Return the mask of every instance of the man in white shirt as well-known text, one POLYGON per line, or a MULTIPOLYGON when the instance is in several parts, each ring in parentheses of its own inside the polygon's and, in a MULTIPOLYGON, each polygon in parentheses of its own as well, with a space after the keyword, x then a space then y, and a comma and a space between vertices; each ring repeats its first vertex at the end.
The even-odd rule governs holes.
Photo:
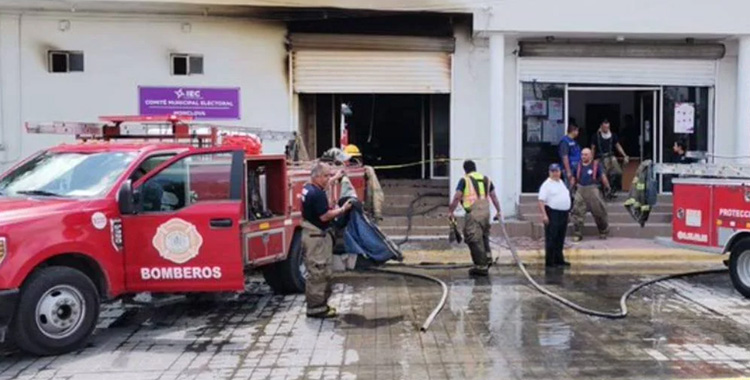
POLYGON ((564 260, 563 251, 565 237, 567 230, 569 209, 571 208, 571 199, 569 190, 561 178, 561 169, 558 163, 549 165, 549 178, 544 182, 540 188, 538 196, 540 209, 545 228, 545 266, 550 267, 569 266, 570 264, 564 260))

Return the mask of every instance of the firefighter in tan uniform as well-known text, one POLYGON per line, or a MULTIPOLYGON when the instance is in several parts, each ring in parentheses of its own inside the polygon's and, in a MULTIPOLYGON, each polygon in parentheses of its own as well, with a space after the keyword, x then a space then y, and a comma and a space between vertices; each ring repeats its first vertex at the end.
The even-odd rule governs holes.
POLYGON ((470 160, 466 160, 463 165, 465 176, 459 182, 453 199, 449 208, 450 218, 454 222, 453 214, 460 201, 466 213, 464 229, 464 239, 470 250, 474 266, 470 269, 469 274, 473 276, 487 276, 492 257, 489 239, 490 235, 490 208, 489 199, 491 199, 497 211, 495 220, 500 220, 501 212, 499 202, 495 193, 494 186, 488 177, 476 172, 476 164, 470 160))
POLYGON ((615 153, 618 152, 623 156, 623 162, 626 166, 629 161, 629 157, 624 150, 618 138, 617 134, 611 131, 611 126, 609 121, 606 119, 601 122, 600 127, 592 138, 591 148, 595 159, 599 160, 607 177, 612 180, 612 189, 607 191, 607 197, 612 198, 615 196, 616 192, 622 189, 622 178, 623 172, 615 153))
POLYGON ((583 239, 583 232, 584 220, 587 210, 591 212, 594 218, 601 238, 605 240, 609 232, 607 211, 599 187, 599 183, 602 183, 606 192, 610 191, 610 185, 602 167, 599 165, 598 161, 594 161, 592 151, 587 148, 582 150, 582 159, 577 168, 574 182, 576 187, 571 217, 574 227, 574 232, 573 241, 579 241, 583 239))
POLYGON ((330 168, 325 163, 317 163, 311 171, 311 181, 303 187, 301 196, 303 221, 302 226, 302 250, 308 274, 306 285, 307 316, 314 318, 331 318, 337 315, 336 310, 328 305, 328 300, 331 294, 331 282, 333 251, 333 237, 329 227, 330 221, 346 213, 351 207, 349 201, 339 208, 329 209, 328 198, 325 190, 344 176, 343 171, 339 171, 336 175, 332 177, 330 168))

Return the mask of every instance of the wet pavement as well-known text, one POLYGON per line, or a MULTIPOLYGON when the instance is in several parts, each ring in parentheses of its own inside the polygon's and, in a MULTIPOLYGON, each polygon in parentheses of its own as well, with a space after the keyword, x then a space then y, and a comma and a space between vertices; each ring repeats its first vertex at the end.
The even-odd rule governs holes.
MULTIPOLYGON (((367 379, 673 379, 732 378, 750 374, 750 303, 733 290, 726 274, 667 281, 638 292, 629 303, 631 316, 621 321, 589 317, 565 308, 535 292, 512 266, 494 268, 490 278, 473 279, 463 270, 423 271, 446 281, 450 290, 447 305, 426 334, 417 330, 441 296, 440 287, 430 282, 395 275, 349 273, 338 275, 332 302, 342 315, 338 319, 326 321, 305 319, 303 296, 274 296, 259 282, 250 284, 248 293, 210 301, 184 302, 156 309, 125 307, 118 303, 106 306, 95 335, 85 350, 57 357, 37 358, 23 355, 8 347, 0 347, 0 379, 367 379)), ((585 306, 615 312, 621 294, 637 282, 654 277, 647 262, 616 271, 594 267, 563 272, 533 267, 531 271, 547 287, 585 306)))

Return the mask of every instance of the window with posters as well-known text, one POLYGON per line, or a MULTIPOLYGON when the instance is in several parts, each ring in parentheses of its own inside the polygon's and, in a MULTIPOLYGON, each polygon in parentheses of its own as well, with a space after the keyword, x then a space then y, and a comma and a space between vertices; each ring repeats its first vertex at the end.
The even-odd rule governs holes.
MULTIPOLYGON (((663 119, 664 123, 662 143, 663 155, 663 162, 676 162, 677 158, 673 148, 676 142, 682 142, 688 151, 707 152, 709 145, 709 108, 709 97, 710 87, 664 86, 663 91, 664 106, 663 119)), ((662 192, 672 192, 672 182, 666 176, 663 183, 662 192)))
POLYGON ((557 151, 558 144, 566 132, 565 113, 565 84, 530 82, 523 82, 522 121, 522 192, 535 193, 547 177, 547 167, 554 162, 559 162, 557 151))

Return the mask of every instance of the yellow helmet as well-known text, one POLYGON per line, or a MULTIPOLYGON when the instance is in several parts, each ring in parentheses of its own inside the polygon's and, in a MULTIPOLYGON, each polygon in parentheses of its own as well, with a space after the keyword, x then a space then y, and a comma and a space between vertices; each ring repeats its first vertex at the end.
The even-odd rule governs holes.
POLYGON ((344 152, 347 154, 353 157, 358 157, 362 156, 362 155, 359 149, 356 145, 350 144, 346 146, 345 145, 344 152))

